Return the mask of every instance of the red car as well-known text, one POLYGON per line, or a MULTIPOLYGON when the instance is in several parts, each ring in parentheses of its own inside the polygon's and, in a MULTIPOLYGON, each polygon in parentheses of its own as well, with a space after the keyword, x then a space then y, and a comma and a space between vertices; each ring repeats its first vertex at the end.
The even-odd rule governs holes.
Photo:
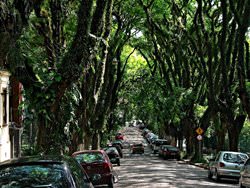
POLYGON ((102 185, 106 184, 110 187, 113 188, 114 181, 113 168, 112 163, 111 163, 109 158, 105 151, 101 150, 85 150, 83 151, 79 151, 72 154, 72 158, 73 156, 82 166, 92 181, 93 185, 102 185))
POLYGON ((124 135, 121 133, 117 133, 115 137, 116 140, 124 140, 124 135))

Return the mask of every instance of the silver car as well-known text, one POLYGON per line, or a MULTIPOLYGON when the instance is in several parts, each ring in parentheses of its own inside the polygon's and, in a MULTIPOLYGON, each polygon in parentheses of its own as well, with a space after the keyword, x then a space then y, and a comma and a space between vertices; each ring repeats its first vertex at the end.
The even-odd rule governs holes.
POLYGON ((248 159, 248 155, 244 153, 240 152, 224 151, 220 151, 217 155, 215 159, 216 160, 210 161, 208 169, 208 178, 211 179, 214 177, 216 181, 218 181, 222 178, 228 178, 239 179, 240 177, 240 171, 243 166, 245 161, 248 159))
POLYGON ((245 163, 240 173, 241 175, 239 181, 239 187, 242 188, 248 188, 246 187, 250 188, 250 159, 248 159, 245 163))

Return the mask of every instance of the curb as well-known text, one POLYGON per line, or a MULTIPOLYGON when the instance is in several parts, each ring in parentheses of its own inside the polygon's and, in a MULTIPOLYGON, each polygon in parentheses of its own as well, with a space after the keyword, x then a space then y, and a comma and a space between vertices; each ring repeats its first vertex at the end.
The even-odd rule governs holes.
POLYGON ((208 164, 202 163, 196 163, 192 162, 189 160, 182 160, 180 161, 179 162, 179 163, 186 164, 188 164, 196 166, 201 168, 208 169, 208 164))

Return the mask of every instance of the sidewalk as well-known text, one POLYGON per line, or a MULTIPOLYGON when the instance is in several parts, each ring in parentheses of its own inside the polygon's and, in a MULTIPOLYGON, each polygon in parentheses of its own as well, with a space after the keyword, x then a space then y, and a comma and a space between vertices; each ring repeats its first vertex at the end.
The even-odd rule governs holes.
POLYGON ((201 168, 208 169, 208 164, 202 163, 194 163, 189 160, 191 159, 183 159, 183 160, 178 162, 181 164, 188 164, 196 166, 201 168))

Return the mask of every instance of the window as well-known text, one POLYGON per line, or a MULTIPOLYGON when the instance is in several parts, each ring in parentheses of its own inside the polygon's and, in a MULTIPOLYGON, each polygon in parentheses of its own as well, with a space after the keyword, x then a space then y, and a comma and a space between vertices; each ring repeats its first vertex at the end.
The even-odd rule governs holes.
POLYGON ((66 176, 64 172, 63 166, 62 166, 58 164, 28 164, 26 165, 21 165, 6 167, 1 169, 0 172, 0 184, 4 187, 31 187, 29 186, 36 187, 50 187, 65 188, 69 187, 68 181, 66 176))
POLYGON ((2 100, 2 107, 3 111, 2 109, 3 119, 3 126, 6 126, 7 124, 7 90, 8 89, 4 88, 1 94, 2 100))
POLYGON ((73 174, 73 179, 75 180, 76 186, 81 188, 86 187, 88 187, 88 183, 90 183, 85 172, 77 161, 73 160, 70 160, 69 163, 71 170, 72 176, 73 174))

